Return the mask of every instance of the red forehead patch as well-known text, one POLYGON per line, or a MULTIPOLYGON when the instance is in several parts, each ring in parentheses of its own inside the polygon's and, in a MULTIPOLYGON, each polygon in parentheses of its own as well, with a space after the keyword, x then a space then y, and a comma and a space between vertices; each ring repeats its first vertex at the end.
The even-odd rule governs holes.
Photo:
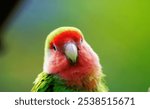
POLYGON ((53 45, 54 44, 58 47, 63 47, 64 44, 68 42, 72 42, 70 41, 78 43, 79 41, 80 43, 80 41, 82 38, 81 34, 75 31, 67 30, 69 31, 65 31, 61 33, 56 36, 55 37, 51 43, 50 44, 50 49, 53 45))

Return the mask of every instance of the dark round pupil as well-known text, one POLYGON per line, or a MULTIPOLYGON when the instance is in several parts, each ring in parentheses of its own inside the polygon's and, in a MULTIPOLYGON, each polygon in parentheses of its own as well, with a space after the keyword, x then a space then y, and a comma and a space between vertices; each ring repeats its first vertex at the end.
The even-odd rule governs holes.
POLYGON ((56 52, 56 47, 57 46, 53 45, 53 48, 56 52))

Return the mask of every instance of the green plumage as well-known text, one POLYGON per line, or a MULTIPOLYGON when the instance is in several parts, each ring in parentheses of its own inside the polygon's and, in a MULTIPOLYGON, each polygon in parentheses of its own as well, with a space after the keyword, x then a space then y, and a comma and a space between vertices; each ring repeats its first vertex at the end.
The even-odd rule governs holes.
MULTIPOLYGON (((31 91, 34 92, 82 92, 87 91, 83 89, 79 89, 75 87, 67 87, 66 83, 65 85, 66 82, 58 77, 58 76, 50 74, 48 74, 44 72, 40 73, 34 82, 34 85, 31 91)), ((107 87, 105 86, 104 81, 102 81, 98 84, 100 85, 96 87, 98 88, 93 91, 97 92, 105 92, 107 91, 107 87)))
POLYGON ((44 72, 40 73, 34 82, 34 85, 31 91, 34 92, 69 92, 78 91, 72 88, 66 87, 65 82, 65 81, 61 79, 57 76, 56 75, 48 74, 44 72))

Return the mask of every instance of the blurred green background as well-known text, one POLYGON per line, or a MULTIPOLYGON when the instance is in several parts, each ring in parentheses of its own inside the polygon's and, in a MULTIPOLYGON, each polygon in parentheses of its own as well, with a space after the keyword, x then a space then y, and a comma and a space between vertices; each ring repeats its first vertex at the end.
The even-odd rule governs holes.
POLYGON ((54 29, 61 26, 74 26, 80 28, 84 35, 86 40, 92 47, 100 57, 100 60, 103 67, 103 72, 107 75, 106 80, 108 86, 111 91, 116 92, 136 91, 134 92, 147 91, 150 84, 150 6, 150 0, 27 0, 18 6, 9 19, 9 22, 6 27, 3 34, 6 47, 6 51, 0 57, 0 91, 30 91, 33 82, 38 73, 42 72, 43 60, 44 42, 47 35, 54 29))

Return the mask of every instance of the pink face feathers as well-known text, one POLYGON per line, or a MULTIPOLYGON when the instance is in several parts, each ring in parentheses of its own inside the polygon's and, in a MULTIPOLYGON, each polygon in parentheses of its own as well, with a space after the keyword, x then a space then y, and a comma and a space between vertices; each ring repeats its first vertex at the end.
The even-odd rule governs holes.
POLYGON ((54 74, 58 75, 62 78, 67 81, 69 85, 77 85, 82 87, 83 86, 85 81, 89 82, 89 85, 91 85, 86 87, 97 87, 93 84, 96 84, 96 80, 99 75, 99 73, 101 69, 101 67, 99 63, 99 59, 95 52, 92 49, 83 38, 83 36, 78 32, 69 30, 67 31, 61 32, 61 33, 54 37, 54 38, 49 44, 49 51, 48 49, 47 54, 45 57, 44 68, 45 72, 49 73, 50 74, 54 74))

